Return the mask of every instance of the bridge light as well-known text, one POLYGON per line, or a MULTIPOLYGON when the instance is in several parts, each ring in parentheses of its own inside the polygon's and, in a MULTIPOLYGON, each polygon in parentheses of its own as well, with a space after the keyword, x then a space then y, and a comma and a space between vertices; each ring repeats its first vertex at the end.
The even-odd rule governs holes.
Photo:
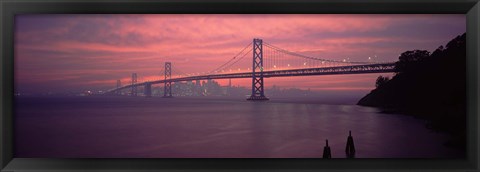
POLYGON ((291 64, 287 64, 288 68, 290 65, 291 64))
POLYGON ((324 62, 326 61, 322 61, 322 64, 326 63, 324 62))
POLYGON ((276 68, 276 65, 275 65, 272 67, 276 68))
POLYGON ((346 59, 343 59, 343 62, 346 62, 346 59))
POLYGON ((371 57, 368 57, 368 60, 371 60, 371 57))
POLYGON ((305 67, 306 63, 305 61, 303 65, 304 65, 305 67))

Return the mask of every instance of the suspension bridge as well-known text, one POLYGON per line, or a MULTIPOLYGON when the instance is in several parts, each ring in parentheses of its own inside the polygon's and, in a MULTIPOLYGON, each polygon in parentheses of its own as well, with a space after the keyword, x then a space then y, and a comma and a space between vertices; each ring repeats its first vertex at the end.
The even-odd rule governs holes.
POLYGON ((122 86, 120 80, 117 80, 117 87, 106 91, 105 94, 117 94, 121 91, 127 89, 131 89, 131 96, 137 96, 138 92, 138 87, 143 87, 145 97, 152 97, 152 84, 164 84, 164 93, 163 97, 172 97, 172 83, 176 82, 202 80, 217 79, 252 78, 252 89, 250 97, 246 100, 269 100, 264 93, 264 78, 304 76, 319 75, 359 74, 378 73, 385 73, 394 72, 395 62, 376 62, 369 56, 368 61, 350 61, 349 59, 337 60, 333 60, 309 56, 286 50, 265 42, 261 39, 253 39, 253 42, 244 47, 240 52, 223 64, 212 70, 207 72, 191 74, 187 74, 173 67, 172 62, 165 62, 164 69, 162 69, 163 79, 142 82, 138 82, 136 73, 132 73, 132 80, 131 84, 122 86), (253 55, 253 62, 249 60, 248 55, 253 55))

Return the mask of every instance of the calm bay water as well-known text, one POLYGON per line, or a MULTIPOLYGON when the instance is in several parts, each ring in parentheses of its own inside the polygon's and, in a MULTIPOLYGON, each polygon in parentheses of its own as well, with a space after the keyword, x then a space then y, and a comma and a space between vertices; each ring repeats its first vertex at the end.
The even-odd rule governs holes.
POLYGON ((209 98, 174 98, 168 99, 156 97, 150 98, 136 97, 52 97, 47 98, 17 97, 15 113, 15 157, 84 158, 88 157, 105 158, 182 158, 186 157, 211 158, 317 158, 322 157, 326 138, 332 150, 332 158, 345 158, 345 148, 349 130, 351 130, 356 149, 356 158, 462 158, 465 154, 442 144, 448 139, 445 134, 433 132, 425 127, 425 121, 408 116, 380 113, 380 109, 353 105, 331 105, 312 100, 272 100, 265 102, 251 102, 243 99, 209 98))

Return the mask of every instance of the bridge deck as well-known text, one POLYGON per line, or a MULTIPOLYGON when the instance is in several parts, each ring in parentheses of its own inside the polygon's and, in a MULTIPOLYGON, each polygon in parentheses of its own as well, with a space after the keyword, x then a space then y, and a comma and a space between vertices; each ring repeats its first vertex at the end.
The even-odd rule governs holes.
MULTIPOLYGON (((265 71, 263 73, 263 77, 267 78, 274 77, 302 76, 319 75, 351 74, 383 73, 394 72, 395 63, 383 63, 381 64, 376 64, 360 65, 348 66, 326 67, 316 68, 294 69, 287 70, 265 71)), ((254 72, 245 72, 243 73, 215 74, 194 76, 186 77, 174 78, 167 80, 161 80, 151 81, 128 85, 122 87, 109 90, 105 93, 113 92, 137 86, 144 86, 148 84, 159 84, 167 82, 174 82, 189 81, 198 80, 219 79, 242 78, 251 78, 254 72)), ((260 75, 260 73, 256 73, 256 75, 260 75)))

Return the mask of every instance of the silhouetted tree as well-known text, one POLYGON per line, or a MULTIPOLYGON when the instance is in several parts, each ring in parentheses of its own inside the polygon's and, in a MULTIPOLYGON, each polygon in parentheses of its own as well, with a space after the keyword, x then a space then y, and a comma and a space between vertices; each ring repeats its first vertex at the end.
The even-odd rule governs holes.
POLYGON ((389 81, 390 79, 389 77, 379 76, 376 81, 376 85, 375 83, 376 88, 379 88, 380 87, 389 81))
POLYGON ((411 51, 407 51, 401 54, 399 58, 399 60, 400 61, 396 62, 395 70, 397 74, 398 73, 406 72, 411 69, 416 69, 416 65, 423 60, 424 60, 430 56, 430 52, 429 52, 425 50, 415 50, 411 51))
POLYGON ((431 55, 432 56, 437 56, 442 55, 442 54, 445 49, 445 47, 443 46, 441 46, 437 48, 431 55))

